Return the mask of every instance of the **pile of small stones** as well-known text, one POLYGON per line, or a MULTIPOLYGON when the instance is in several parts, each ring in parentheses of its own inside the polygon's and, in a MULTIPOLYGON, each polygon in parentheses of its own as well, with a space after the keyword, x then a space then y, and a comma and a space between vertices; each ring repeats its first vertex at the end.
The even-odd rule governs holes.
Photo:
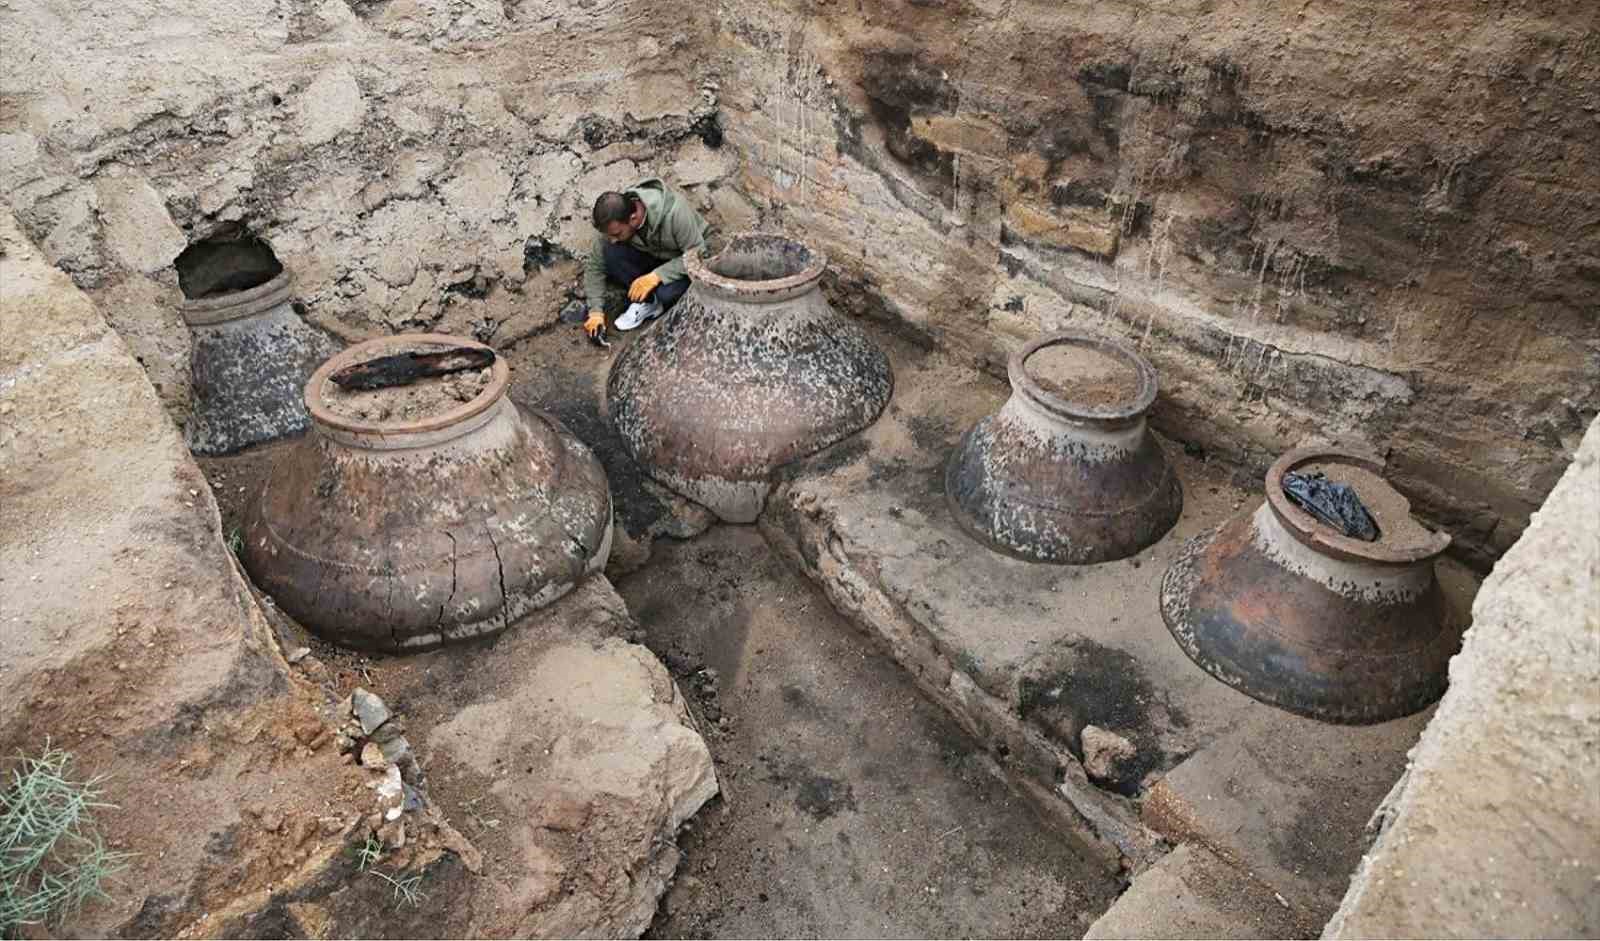
POLYGON ((402 719, 390 711, 381 698, 362 688, 357 688, 340 705, 340 715, 347 717, 334 737, 341 755, 373 773, 368 785, 378 797, 378 809, 366 817, 367 827, 390 849, 399 849, 406 844, 404 813, 423 810, 427 805, 425 776, 404 735, 405 727, 402 719))

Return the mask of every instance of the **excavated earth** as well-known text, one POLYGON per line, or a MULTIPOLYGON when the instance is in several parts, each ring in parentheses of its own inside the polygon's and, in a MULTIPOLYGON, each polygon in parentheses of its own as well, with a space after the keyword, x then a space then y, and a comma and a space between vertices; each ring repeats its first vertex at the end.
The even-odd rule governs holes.
MULTIPOLYGON (((610 568, 634 624, 618 637, 643 643, 668 666, 714 759, 721 794, 684 827, 677 840, 684 860, 649 932, 658 937, 844 936, 1079 936, 1126 885, 1118 855, 1017 788, 984 744, 966 733, 766 543, 757 527, 709 527, 706 513, 648 482, 621 448, 599 400, 611 356, 569 330, 537 336, 507 351, 514 400, 558 415, 592 446, 606 465, 616 503, 617 546, 610 568)), ((446 814, 485 855, 489 873, 514 861, 516 842, 501 835, 512 820, 481 792, 485 782, 448 749, 428 747, 455 706, 426 691, 429 682, 457 688, 451 679, 494 662, 453 650, 406 658, 365 657, 322 642, 268 605, 286 650, 307 652, 302 662, 342 695, 361 685, 409 707, 413 743, 446 814)), ((201 462, 218 496, 225 534, 237 532, 247 501, 273 461, 290 442, 201 462)), ((467 875, 450 871, 435 892, 464 892, 467 875)), ((542 631, 535 616, 511 632, 542 631)))
MULTIPOLYGON (((613 484, 619 549, 609 568, 644 643, 668 665, 715 757, 723 794, 679 838, 685 862, 651 929, 656 936, 993 933, 1028 936, 1124 936, 1176 932, 1312 937, 1337 905, 1369 839, 1366 822, 1397 778, 1431 710, 1376 726, 1341 728, 1290 715, 1254 701, 1202 673, 1172 641, 1159 617, 1159 578, 1188 539, 1261 501, 1260 481, 1209 460, 1199 448, 1163 440, 1185 486, 1185 512, 1172 533, 1134 558, 1086 568, 1033 565, 997 556, 965 536, 949 513, 942 489, 942 466, 961 432, 1005 401, 1007 386, 991 376, 888 335, 878 335, 897 368, 895 401, 871 429, 793 468, 775 492, 759 527, 713 527, 704 511, 652 484, 630 460, 604 416, 604 375, 618 349, 641 334, 623 334, 602 351, 572 329, 540 334, 507 350, 515 400, 557 414, 597 451, 613 484), (1132 874, 1134 887, 1097 923, 1132 874)), ((226 532, 272 448, 204 463, 222 501, 226 532)), ((398 667, 325 648, 301 636, 338 674, 366 678, 398 667)), ((1453 604, 1465 611, 1476 582, 1462 566, 1444 562, 1440 575, 1453 604)))

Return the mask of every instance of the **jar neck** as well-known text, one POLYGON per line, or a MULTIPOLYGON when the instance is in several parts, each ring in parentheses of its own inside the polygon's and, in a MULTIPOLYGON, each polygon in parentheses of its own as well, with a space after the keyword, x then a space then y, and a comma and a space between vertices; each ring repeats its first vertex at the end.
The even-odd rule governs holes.
POLYGON ((179 311, 188 326, 212 326, 248 318, 271 310, 290 301, 292 289, 292 278, 287 270, 264 283, 255 287, 215 297, 187 300, 179 305, 179 311))
POLYGON ((337 426, 322 420, 314 420, 314 428, 319 435, 330 442, 356 450, 374 452, 397 452, 433 448, 448 444, 460 446, 468 436, 474 436, 470 443, 476 449, 489 450, 510 444, 515 428, 515 406, 503 392, 498 400, 481 411, 445 426, 420 430, 414 430, 398 426, 392 429, 377 428, 355 429, 337 426))

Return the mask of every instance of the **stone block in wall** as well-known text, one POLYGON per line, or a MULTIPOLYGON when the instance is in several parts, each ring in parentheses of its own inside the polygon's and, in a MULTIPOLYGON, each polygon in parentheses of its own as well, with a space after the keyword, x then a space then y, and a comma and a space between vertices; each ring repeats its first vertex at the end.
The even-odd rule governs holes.
POLYGON ((730 149, 721 148, 713 149, 696 139, 691 139, 681 147, 675 160, 671 163, 667 178, 675 185, 686 187, 700 185, 719 180, 728 175, 737 157, 730 149))
POLYGON ((188 244, 187 238, 172 220, 161 196, 142 175, 127 170, 109 169, 96 176, 95 187, 104 240, 111 252, 129 269, 143 273, 151 273, 167 267, 188 244))
POLYGON ((337 64, 320 73, 300 95, 296 129, 300 139, 307 147, 314 147, 330 142, 342 132, 359 126, 366 115, 367 105, 353 73, 347 65, 337 64))
POLYGON ((968 114, 921 114, 910 117, 911 132, 917 137, 949 153, 999 158, 1006 154, 1008 138, 1004 128, 985 118, 968 114))
POLYGON ((1045 208, 1023 201, 1013 201, 1006 208, 1005 221, 1010 234, 1025 241, 1054 248, 1075 250, 1103 258, 1114 257, 1119 247, 1120 225, 1117 217, 1100 209, 1069 207, 1058 209, 1045 208))

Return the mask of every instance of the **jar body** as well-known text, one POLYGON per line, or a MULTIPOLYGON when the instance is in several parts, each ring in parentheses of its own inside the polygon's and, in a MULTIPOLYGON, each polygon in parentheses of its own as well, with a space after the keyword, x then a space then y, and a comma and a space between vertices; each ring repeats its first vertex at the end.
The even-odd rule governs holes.
POLYGON ((1129 557, 1157 541, 1175 524, 1182 510, 1182 490, 1174 469, 1143 418, 1155 394, 1153 369, 1121 345, 1089 334, 1063 333, 1037 340, 1011 358, 1012 395, 997 413, 982 420, 964 435, 946 466, 945 491, 954 515, 970 534, 993 549, 1030 561, 1057 564, 1091 564, 1129 557), (1039 350, 1058 345, 1078 345, 1119 362, 1130 378, 1128 399, 1105 409, 1084 408, 1044 391, 1027 377, 1025 362, 1039 350))
POLYGON ((302 320, 291 307, 288 276, 284 274, 261 286, 214 299, 185 303, 181 310, 190 330, 193 409, 184 433, 191 451, 201 456, 221 455, 303 432, 311 425, 302 395, 303 386, 318 364, 338 351, 336 340, 302 320))
MULTIPOLYGON (((495 362, 493 383, 477 399, 441 417, 383 425, 339 420, 315 398, 328 373, 362 351, 354 347, 322 366, 306 388, 315 430, 288 449, 271 468, 246 517, 242 559, 253 580, 296 620, 330 641, 354 648, 390 651, 417 650, 497 633, 525 614, 562 596, 608 561, 613 507, 604 471, 596 456, 553 416, 515 404, 505 394, 508 376, 504 360, 495 362)), ((416 339, 400 337, 361 345, 382 348, 416 339)), ((429 337, 436 345, 472 343, 454 338, 429 337)))
MULTIPOLYGON (((689 266, 702 272, 676 306, 618 356, 608 376, 606 408, 633 459, 652 477, 730 522, 751 522, 759 515, 776 469, 813 454, 872 424, 892 395, 893 376, 886 356, 860 328, 833 310, 819 289, 820 265, 808 281, 769 291, 751 291, 703 277, 705 267, 689 266)), ((736 238, 721 258, 737 252, 756 253, 765 243, 742 243, 736 238)), ((771 235, 763 238, 796 245, 771 235)))
POLYGON ((1414 713, 1440 698, 1447 684, 1448 662, 1458 649, 1465 619, 1450 607, 1435 574, 1435 561, 1449 543, 1449 537, 1432 533, 1405 547, 1360 542, 1321 528, 1282 496, 1281 483, 1285 470, 1334 454, 1290 454, 1275 464, 1267 479, 1267 500, 1190 542, 1163 577, 1160 600, 1163 617, 1173 637, 1192 660, 1216 678, 1258 700, 1295 713, 1334 723, 1357 724, 1380 722, 1414 713))

